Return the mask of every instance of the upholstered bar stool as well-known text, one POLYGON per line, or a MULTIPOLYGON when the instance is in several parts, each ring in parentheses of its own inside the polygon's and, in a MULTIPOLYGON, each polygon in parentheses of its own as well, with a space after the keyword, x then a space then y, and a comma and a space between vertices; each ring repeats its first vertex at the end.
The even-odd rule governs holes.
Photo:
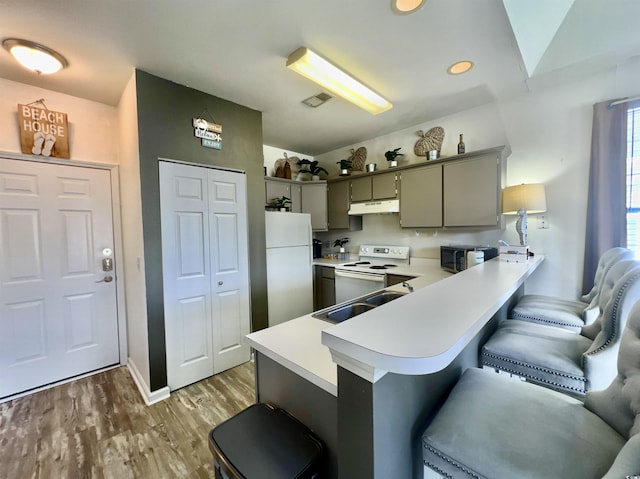
POLYGON ((511 317, 515 319, 549 325, 579 333, 582 327, 592 322, 597 316, 599 312, 597 308, 599 294, 604 278, 612 266, 621 261, 633 260, 633 252, 627 249, 618 247, 606 251, 600 258, 594 279, 594 285, 590 292, 583 296, 578 300, 572 300, 543 295, 524 295, 512 310, 511 317))
POLYGON ((505 320, 482 348, 482 363, 485 368, 492 368, 522 377, 528 381, 580 396, 585 394, 588 390, 605 388, 615 375, 615 364, 622 332, 632 306, 640 299, 640 261, 622 261, 613 266, 606 275, 599 296, 599 307, 602 312, 593 324, 584 328, 583 334, 577 334, 558 328, 516 320, 505 320))
POLYGON ((617 363, 617 374, 606 390, 588 392, 584 403, 567 395, 532 384, 509 380, 486 370, 472 369, 466 371, 423 435, 424 478, 433 477, 434 473, 450 478, 487 479, 539 478, 588 479, 618 479, 640 475, 640 305, 632 309, 621 343, 617 363))

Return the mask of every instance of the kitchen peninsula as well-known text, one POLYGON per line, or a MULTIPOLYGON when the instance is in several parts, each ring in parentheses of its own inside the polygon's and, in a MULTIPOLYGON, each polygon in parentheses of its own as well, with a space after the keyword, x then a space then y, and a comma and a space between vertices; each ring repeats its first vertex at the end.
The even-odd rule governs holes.
MULTIPOLYGON (((315 431, 326 444, 328 452, 326 476, 346 478, 422 477, 420 435, 431 416, 466 367, 478 366, 478 350, 521 293, 524 282, 537 268, 544 258, 535 256, 526 263, 508 263, 495 259, 439 281, 427 275, 410 280, 415 291, 336 325, 307 315, 249 335, 249 343, 256 351, 256 378, 258 401, 274 403, 288 410, 315 431)), ((396 285, 385 289, 406 293, 404 286, 396 285)))

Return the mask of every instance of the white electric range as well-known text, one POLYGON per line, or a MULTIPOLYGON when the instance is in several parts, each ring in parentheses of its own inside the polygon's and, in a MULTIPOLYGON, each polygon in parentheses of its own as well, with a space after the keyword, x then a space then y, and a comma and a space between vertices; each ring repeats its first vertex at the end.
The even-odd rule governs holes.
POLYGON ((359 251, 359 260, 342 264, 335 267, 335 281, 336 303, 341 303, 386 287, 386 274, 392 272, 398 265, 408 265, 410 260, 410 248, 406 246, 368 245, 361 245, 359 251))

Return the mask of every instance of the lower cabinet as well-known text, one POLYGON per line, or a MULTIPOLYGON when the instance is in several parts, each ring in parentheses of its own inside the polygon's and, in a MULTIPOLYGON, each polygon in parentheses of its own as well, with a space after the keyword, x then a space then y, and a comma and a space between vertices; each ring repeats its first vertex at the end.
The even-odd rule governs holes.
POLYGON ((335 304, 335 270, 333 267, 321 266, 314 266, 314 310, 320 310, 335 304))
POLYGON ((415 278, 415 276, 402 275, 396 274, 391 274, 387 273, 386 276, 386 287, 401 283, 405 281, 408 281, 415 278))

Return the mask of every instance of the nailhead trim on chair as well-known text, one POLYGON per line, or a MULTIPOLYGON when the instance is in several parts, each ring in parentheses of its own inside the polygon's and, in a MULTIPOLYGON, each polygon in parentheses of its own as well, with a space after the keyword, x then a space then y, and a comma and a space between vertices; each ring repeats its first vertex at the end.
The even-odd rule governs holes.
POLYGON ((579 329, 582 327, 580 326, 565 322, 558 321, 522 314, 517 312, 513 312, 513 318, 511 319, 527 321, 537 323, 545 323, 557 326, 566 326, 579 329))
MULTIPOLYGON (((463 472, 474 478, 478 479, 482 479, 482 477, 478 475, 464 466, 451 459, 450 457, 443 454, 429 445, 423 444, 424 447, 432 453, 439 457, 443 460, 455 467, 459 469, 463 472)), ((453 477, 443 472, 442 473, 451 478, 453 477)), ((441 472, 439 469, 437 472, 441 472)))
POLYGON ((613 320, 613 325, 612 332, 606 340, 604 344, 595 350, 584 354, 587 355, 592 355, 605 349, 613 340, 616 335, 618 311, 617 311, 620 305, 621 300, 630 284, 636 281, 639 276, 640 278, 640 273, 633 276, 626 281, 622 287, 618 290, 618 294, 616 296, 613 308, 614 309, 613 320))
POLYGON ((453 476, 452 476, 439 468, 439 467, 427 461, 423 461, 423 465, 428 467, 442 476, 449 479, 453 479, 453 476))
POLYGON ((540 372, 562 377, 573 380, 579 381, 585 383, 585 387, 581 389, 561 384, 545 379, 527 375, 525 372, 513 370, 494 363, 483 361, 483 365, 492 367, 536 381, 551 385, 565 390, 569 390, 583 394, 586 392, 586 386, 587 378, 575 376, 523 362, 489 353, 482 351, 483 360, 486 357, 493 359, 536 370, 540 372))

